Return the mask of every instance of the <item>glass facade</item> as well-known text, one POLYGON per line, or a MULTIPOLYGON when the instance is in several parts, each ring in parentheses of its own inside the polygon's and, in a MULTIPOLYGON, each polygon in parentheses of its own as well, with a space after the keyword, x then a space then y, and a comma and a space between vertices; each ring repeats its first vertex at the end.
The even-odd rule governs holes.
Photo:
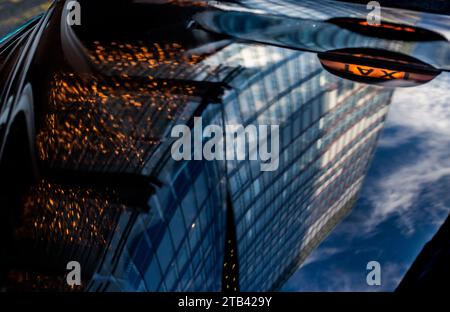
MULTIPOLYGON (((120 253, 111 253, 91 284, 92 289, 103 290, 182 291, 220 290, 226 225, 226 184, 224 163, 203 161, 175 162, 168 153, 165 157, 165 163, 158 177, 163 183, 148 202, 151 208, 150 214, 138 214, 132 224, 130 214, 124 214, 120 221, 126 226, 132 226, 129 234, 119 233, 117 241, 112 243, 113 249, 124 248, 120 253), (110 270, 116 268, 115 272, 110 270)), ((204 110, 203 116, 215 124, 221 123, 216 106, 204 110)))
MULTIPOLYGON (((234 46, 229 47, 237 59, 264 60, 265 70, 261 70, 245 84, 239 83, 224 99, 225 120, 229 125, 236 122, 245 125, 255 123, 280 125, 280 144, 279 169, 273 172, 263 172, 251 161, 228 161, 228 179, 233 208, 236 219, 236 229, 239 263, 240 290, 256 291, 277 289, 318 243, 321 232, 339 221, 334 216, 339 214, 341 209, 350 209, 347 203, 354 199, 360 187, 386 114, 391 92, 364 85, 339 82, 321 69, 314 55, 271 47, 234 46)), ((227 54, 227 48, 216 55, 227 54)))
POLYGON ((227 68, 241 68, 240 72, 228 84, 232 87, 223 94, 221 103, 208 105, 201 115, 205 124, 280 125, 279 169, 272 172, 261 172, 259 161, 174 161, 169 155, 165 155, 157 178, 164 184, 156 190, 149 203, 150 213, 137 215, 131 224, 131 213, 122 215, 120 224, 125 228, 132 227, 126 235, 119 232, 111 250, 123 249, 119 252, 110 252, 90 284, 90 290, 195 291, 213 291, 226 290, 226 277, 238 278, 238 289, 245 291, 276 290, 298 268, 306 257, 351 208, 360 187, 386 114, 391 92, 380 88, 339 80, 324 71, 315 55, 276 47, 236 43, 227 46, 203 61, 209 68, 221 64, 227 68), (226 246, 227 209, 231 209, 234 217, 235 250, 226 246), (237 259, 235 275, 228 264, 231 250, 237 259))

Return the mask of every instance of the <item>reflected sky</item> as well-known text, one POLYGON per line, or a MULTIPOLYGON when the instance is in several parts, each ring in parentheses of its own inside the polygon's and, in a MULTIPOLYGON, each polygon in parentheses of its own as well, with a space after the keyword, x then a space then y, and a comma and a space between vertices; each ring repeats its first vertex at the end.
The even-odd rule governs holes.
POLYGON ((356 206, 351 213, 310 256, 301 269, 288 281, 283 290, 289 291, 393 291, 426 242, 431 239, 450 211, 450 195, 447 190, 450 182, 450 161, 448 157, 450 138, 450 113, 449 102, 450 74, 444 73, 435 80, 419 87, 400 89, 395 91, 387 121, 373 161, 356 206), (367 263, 373 260, 380 262, 382 271, 382 286, 370 286, 366 285, 367 263))

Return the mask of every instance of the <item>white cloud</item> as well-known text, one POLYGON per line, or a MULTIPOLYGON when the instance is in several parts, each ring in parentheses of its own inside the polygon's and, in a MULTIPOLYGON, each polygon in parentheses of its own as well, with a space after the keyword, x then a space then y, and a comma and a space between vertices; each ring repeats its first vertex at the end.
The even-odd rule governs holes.
POLYGON ((407 233, 412 233, 416 224, 422 221, 423 212, 415 211, 416 208, 425 209, 433 216, 437 218, 436 222, 442 222, 443 215, 448 214, 448 207, 432 203, 426 207, 417 207, 413 205, 419 200, 419 195, 425 186, 438 181, 444 177, 450 175, 450 122, 450 75, 444 74, 428 84, 419 87, 396 90, 392 102, 386 127, 386 134, 380 141, 380 147, 396 148, 412 139, 420 139, 420 144, 415 153, 404 159, 404 164, 397 167, 391 172, 383 173, 380 179, 366 191, 366 195, 375 208, 365 223, 365 228, 367 232, 373 231, 382 222, 395 214, 399 217, 401 228, 407 233), (390 131, 393 127, 396 131, 390 131), (436 208, 443 211, 435 211, 436 208))
POLYGON ((395 290, 409 266, 402 263, 387 262, 381 264, 381 286, 369 286, 366 281, 368 272, 365 266, 344 269, 337 264, 332 263, 317 270, 307 271, 309 270, 300 271, 298 276, 290 281, 284 288, 285 291, 337 292, 348 292, 363 291, 367 292, 386 291, 391 291, 395 290))
POLYGON ((333 256, 341 252, 342 250, 341 248, 333 247, 319 247, 321 248, 316 248, 307 258, 305 262, 302 264, 302 268, 312 263, 314 263, 326 260, 332 256, 333 256))
POLYGON ((381 265, 381 287, 380 291, 391 291, 395 290, 409 268, 408 264, 389 262, 381 265))
MULTIPOLYGON (((369 236, 384 228, 379 226, 385 221, 393 217, 399 222, 399 228, 406 234, 412 234, 419 224, 435 224, 437 228, 450 211, 449 205, 445 203, 445 197, 450 201, 450 195, 440 196, 448 187, 438 183, 440 179, 450 175, 450 75, 446 74, 424 86, 396 90, 391 105, 385 132, 379 143, 381 147, 389 149, 390 154, 404 149, 405 145, 413 140, 415 154, 405 159, 403 164, 390 166, 389 170, 370 180, 364 187, 360 198, 369 201, 371 209, 358 209, 352 212, 352 218, 345 221, 336 228, 335 236, 345 238, 342 242, 349 246, 351 240, 369 236), (423 206, 424 196, 428 204, 423 206)), ((310 264, 324 261, 338 254, 348 252, 346 245, 329 244, 317 248, 307 259, 303 266, 309 266, 299 271, 298 275, 292 279, 286 290, 315 291, 389 291, 395 290, 410 264, 390 262, 382 263, 382 287, 371 287, 366 284, 366 268, 346 268, 338 263, 321 264, 320 271, 310 264)), ((381 166, 376 170, 384 170, 381 166)), ((355 256, 360 252, 355 251, 355 256)))

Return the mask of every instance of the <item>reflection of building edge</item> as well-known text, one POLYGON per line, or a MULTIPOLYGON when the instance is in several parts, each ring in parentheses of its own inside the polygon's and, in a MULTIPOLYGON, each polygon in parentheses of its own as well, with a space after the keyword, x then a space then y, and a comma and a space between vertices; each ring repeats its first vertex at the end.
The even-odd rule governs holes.
POLYGON ((329 234, 333 229, 352 209, 357 199, 357 195, 354 195, 343 207, 338 210, 335 214, 323 227, 319 232, 315 238, 306 245, 300 254, 298 260, 292 262, 292 264, 286 268, 286 271, 279 278, 274 284, 273 289, 279 290, 290 277, 290 276, 296 272, 310 254, 329 234))
POLYGON ((226 228, 226 235, 224 251, 224 266, 222 276, 222 291, 229 292, 234 292, 239 291, 239 272, 237 248, 236 235, 236 230, 234 216, 232 208, 232 203, 229 194, 227 196, 226 228))

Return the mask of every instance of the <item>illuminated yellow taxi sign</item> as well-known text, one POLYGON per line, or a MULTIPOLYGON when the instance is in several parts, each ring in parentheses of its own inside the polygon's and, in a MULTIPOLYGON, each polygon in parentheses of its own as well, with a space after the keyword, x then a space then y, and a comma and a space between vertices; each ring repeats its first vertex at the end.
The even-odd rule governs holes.
POLYGON ((412 57, 393 52, 365 48, 359 49, 352 48, 319 53, 319 59, 323 67, 331 73, 343 78, 359 82, 374 84, 380 84, 405 87, 419 85, 427 82, 439 75, 440 71, 431 66, 412 57))
POLYGON ((357 76, 365 77, 369 77, 382 79, 389 80, 401 79, 408 80, 410 76, 410 73, 404 71, 400 71, 392 70, 385 68, 380 68, 355 64, 342 63, 333 61, 322 60, 322 64, 339 71, 343 71, 357 76))

